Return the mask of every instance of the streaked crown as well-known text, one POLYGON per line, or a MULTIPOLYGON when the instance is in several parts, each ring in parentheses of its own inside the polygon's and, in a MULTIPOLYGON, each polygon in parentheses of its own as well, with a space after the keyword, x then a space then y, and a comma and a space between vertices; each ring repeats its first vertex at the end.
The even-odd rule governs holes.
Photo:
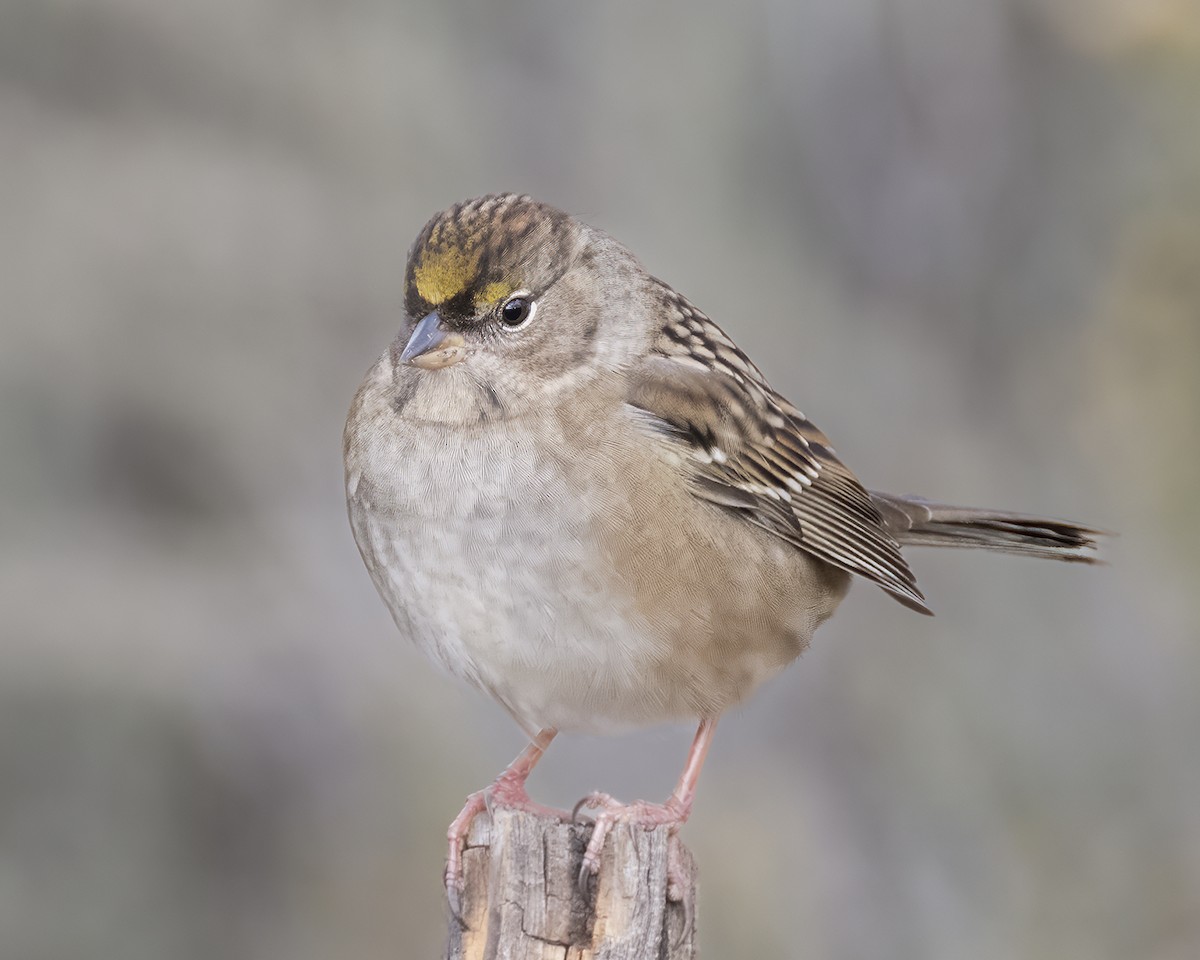
POLYGON ((405 286, 405 305, 410 318, 418 318, 435 309, 449 321, 466 319, 524 289, 537 294, 564 273, 574 259, 577 230, 569 215, 524 195, 504 194, 486 196, 459 203, 434 216, 419 233, 408 259, 405 286))

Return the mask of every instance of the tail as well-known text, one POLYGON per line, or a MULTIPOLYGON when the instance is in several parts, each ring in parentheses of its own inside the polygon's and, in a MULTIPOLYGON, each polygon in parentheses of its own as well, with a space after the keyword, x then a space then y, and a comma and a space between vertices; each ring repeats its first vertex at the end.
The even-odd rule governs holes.
POLYGON ((987 549, 1024 556, 1039 557, 1070 562, 1098 563, 1099 538, 1106 533, 1071 522, 1012 513, 934 503, 915 496, 900 496, 871 492, 871 500, 882 516, 885 529, 902 545, 962 547, 987 549))

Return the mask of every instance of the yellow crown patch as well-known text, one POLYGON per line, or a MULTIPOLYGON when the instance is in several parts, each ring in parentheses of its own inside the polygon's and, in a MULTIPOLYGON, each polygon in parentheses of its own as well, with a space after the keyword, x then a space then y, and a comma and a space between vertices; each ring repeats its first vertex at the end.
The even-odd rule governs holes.
POLYGON ((490 306, 506 298, 517 289, 512 283, 504 281, 494 281, 485 285, 474 297, 475 307, 480 308, 490 306))
POLYGON ((413 279, 418 294, 428 303, 435 305, 442 304, 465 291, 475 279, 482 251, 477 249, 469 254, 456 245, 432 251, 427 250, 414 270, 413 279))

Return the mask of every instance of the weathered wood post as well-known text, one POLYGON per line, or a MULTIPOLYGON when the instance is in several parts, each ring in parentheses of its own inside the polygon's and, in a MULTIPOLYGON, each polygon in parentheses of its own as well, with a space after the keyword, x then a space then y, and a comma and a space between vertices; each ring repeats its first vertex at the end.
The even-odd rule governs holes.
POLYGON ((461 919, 451 917, 447 960, 693 960, 695 956, 695 913, 696 869, 690 853, 664 827, 648 830, 617 825, 607 839, 600 872, 585 895, 577 882, 582 855, 591 831, 591 824, 565 824, 557 820, 502 808, 475 818, 465 852, 461 919), (674 859, 676 883, 668 883, 668 858, 674 859))

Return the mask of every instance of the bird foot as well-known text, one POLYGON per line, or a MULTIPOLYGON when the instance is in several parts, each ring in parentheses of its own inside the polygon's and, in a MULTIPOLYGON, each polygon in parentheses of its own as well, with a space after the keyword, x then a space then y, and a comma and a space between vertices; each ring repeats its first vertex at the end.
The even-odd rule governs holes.
POLYGON ((463 808, 450 825, 447 832, 449 846, 444 881, 451 913, 461 922, 461 895, 463 887, 462 859, 468 834, 476 816, 486 810, 490 817, 497 808, 512 809, 571 823, 572 813, 538 804, 529 797, 524 784, 526 778, 510 770, 502 774, 488 787, 469 795, 463 808))
POLYGON ((589 880, 598 873, 604 842, 613 826, 618 823, 649 830, 662 826, 670 827, 670 839, 668 849, 668 898, 675 902, 681 900, 688 878, 679 853, 676 833, 690 815, 692 804, 673 796, 661 804, 638 801, 626 804, 605 793, 596 792, 588 795, 578 802, 572 812, 572 818, 577 821, 582 809, 598 809, 592 834, 584 853, 579 875, 579 886, 586 890, 589 880))

